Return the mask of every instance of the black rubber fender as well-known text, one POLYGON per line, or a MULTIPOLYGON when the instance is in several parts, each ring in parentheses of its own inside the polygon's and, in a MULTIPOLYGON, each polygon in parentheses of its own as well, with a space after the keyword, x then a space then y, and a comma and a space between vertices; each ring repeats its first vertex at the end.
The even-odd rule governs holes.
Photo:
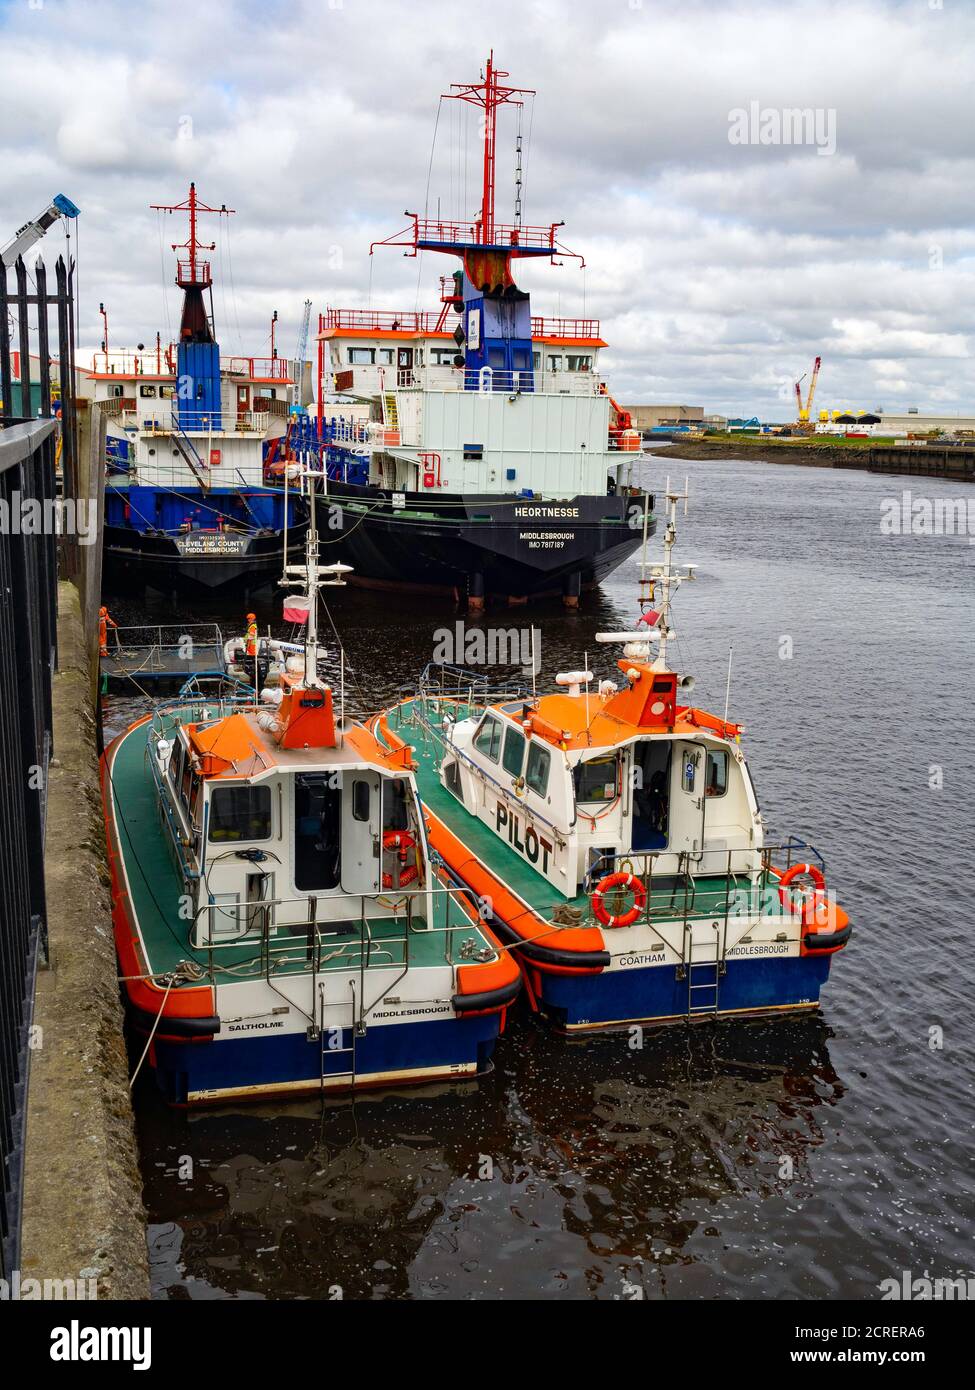
POLYGON ((816 955, 831 953, 844 947, 850 939, 853 929, 851 923, 835 932, 829 934, 823 933, 805 932, 803 936, 803 944, 807 953, 816 955))
MULTIPOLYGON (((214 1036, 221 1031, 221 1019, 216 1016, 186 1017, 175 1017, 163 1015, 156 1027, 154 1037, 164 1039, 203 1039, 214 1036)), ((147 1035, 152 1033, 157 1016, 130 1003, 127 1006, 129 1016, 134 1028, 138 1031, 147 1035)))
POLYGON ((517 998, 522 986, 522 979, 520 973, 516 979, 497 989, 471 994, 456 994, 452 996, 452 1006, 457 1014, 476 1013, 498 1010, 510 1004, 517 998))

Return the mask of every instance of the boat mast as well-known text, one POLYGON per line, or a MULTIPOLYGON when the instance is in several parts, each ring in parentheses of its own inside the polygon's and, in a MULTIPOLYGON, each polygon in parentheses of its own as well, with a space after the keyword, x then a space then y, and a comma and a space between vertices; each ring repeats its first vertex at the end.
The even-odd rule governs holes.
POLYGON ((675 634, 669 625, 672 595, 683 581, 694 577, 694 565, 686 565, 683 574, 673 569, 672 552, 677 539, 676 520, 678 503, 683 500, 686 517, 689 492, 689 485, 686 480, 684 494, 672 492, 669 477, 666 484, 667 522, 664 539, 664 561, 662 566, 654 566, 651 571, 654 581, 660 585, 661 597, 657 630, 659 634, 658 653, 652 669, 663 671, 668 669, 666 660, 668 639, 675 634))
POLYGON ((496 144, 497 110, 500 105, 510 102, 518 106, 522 104, 519 98, 534 94, 534 90, 500 85, 499 79, 508 77, 509 73, 495 68, 492 49, 486 64, 484 80, 473 84, 451 84, 451 91, 445 94, 445 98, 463 100, 480 107, 484 112, 482 200, 479 223, 481 244, 492 245, 494 241, 495 220, 496 144))
MULTIPOLYGON (((303 565, 288 563, 287 548, 284 553, 283 577, 279 582, 283 587, 303 586, 308 602, 308 612, 304 646, 304 685, 309 686, 322 685, 318 673, 319 644, 317 612, 318 592, 321 587, 345 585, 345 577, 353 568, 340 562, 324 566, 319 563, 319 538, 316 521, 316 479, 319 475, 309 469, 302 471, 302 477, 307 480, 309 516, 305 547, 305 561, 303 565)), ((341 669, 343 686, 341 697, 344 705, 344 658, 341 669)))

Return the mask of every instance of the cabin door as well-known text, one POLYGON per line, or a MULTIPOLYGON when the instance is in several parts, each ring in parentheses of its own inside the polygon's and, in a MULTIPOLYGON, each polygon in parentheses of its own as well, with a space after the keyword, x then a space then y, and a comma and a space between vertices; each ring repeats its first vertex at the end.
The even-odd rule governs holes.
POLYGON ((673 751, 671 773, 670 837, 667 849, 674 854, 688 853, 692 862, 700 860, 703 851, 705 794, 705 749, 696 743, 675 742, 673 751))
POLYGON ((381 813, 380 780, 378 773, 364 770, 357 770, 344 773, 342 791, 342 890, 351 894, 371 894, 379 891, 381 867, 380 839, 381 813))
POLYGON ((669 835, 671 767, 674 743, 667 738, 638 742, 633 749, 633 799, 631 847, 634 853, 645 854, 661 852, 667 850, 669 835))

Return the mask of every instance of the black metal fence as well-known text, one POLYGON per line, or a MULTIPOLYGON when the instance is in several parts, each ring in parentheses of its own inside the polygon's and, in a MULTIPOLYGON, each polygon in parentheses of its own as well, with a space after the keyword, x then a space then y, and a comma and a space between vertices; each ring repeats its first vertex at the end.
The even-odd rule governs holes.
POLYGON ((34 293, 22 260, 15 267, 15 294, 8 295, 7 268, 0 262, 0 1276, 6 1278, 18 1267, 26 1100, 36 968, 46 952, 44 843, 48 774, 52 745, 52 678, 56 663, 58 552, 61 544, 64 573, 78 569, 77 537, 59 537, 57 459, 60 454, 65 496, 77 496, 77 440, 74 404, 72 274, 59 258, 56 293, 49 295, 43 263, 33 266, 34 293), (51 356, 50 318, 56 316, 57 358, 51 356), (15 362, 11 341, 11 320, 18 345, 15 362))

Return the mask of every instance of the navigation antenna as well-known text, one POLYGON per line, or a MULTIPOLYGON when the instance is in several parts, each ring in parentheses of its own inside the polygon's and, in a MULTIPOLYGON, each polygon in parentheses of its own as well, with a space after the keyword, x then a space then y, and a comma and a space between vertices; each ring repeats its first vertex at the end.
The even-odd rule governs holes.
POLYGON ((666 482, 667 522, 664 537, 664 564, 649 565, 647 555, 649 498, 645 494, 643 549, 641 560, 640 595, 641 618, 637 621, 642 631, 597 633, 596 640, 601 643, 624 643, 624 656, 649 659, 650 641, 658 641, 659 647, 651 668, 660 671, 667 670, 667 644, 676 634, 669 622, 673 595, 682 582, 695 579, 697 565, 687 563, 682 570, 675 569, 672 562, 672 551, 677 539, 676 521, 679 502, 683 502, 685 517, 688 511, 689 479, 685 479, 684 492, 673 491, 669 476, 666 482), (659 608, 653 608, 659 586, 659 608))
MULTIPOLYGON (((285 588, 300 585, 309 602, 304 655, 304 683, 306 687, 323 686, 318 671, 319 648, 317 614, 319 589, 331 586, 344 586, 346 574, 353 568, 342 563, 323 565, 318 562, 319 539, 316 527, 316 490, 311 470, 303 470, 303 476, 308 478, 309 519, 306 539, 304 564, 289 564, 286 550, 283 577, 278 583, 285 588)), ((340 646, 341 708, 344 712, 344 650, 340 646)))

